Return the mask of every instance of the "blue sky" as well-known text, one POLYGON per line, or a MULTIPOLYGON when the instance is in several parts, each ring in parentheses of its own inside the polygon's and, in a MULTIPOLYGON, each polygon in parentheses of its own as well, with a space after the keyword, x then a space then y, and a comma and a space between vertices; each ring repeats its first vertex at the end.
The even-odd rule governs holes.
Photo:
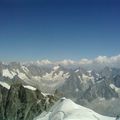
POLYGON ((111 56, 115 55, 120 54, 120 4, 119 0, 16 0, 0 0, 0 60, 10 61, 19 60, 32 60, 45 59, 56 60, 69 59, 78 60, 82 58, 93 58, 102 55, 111 56))

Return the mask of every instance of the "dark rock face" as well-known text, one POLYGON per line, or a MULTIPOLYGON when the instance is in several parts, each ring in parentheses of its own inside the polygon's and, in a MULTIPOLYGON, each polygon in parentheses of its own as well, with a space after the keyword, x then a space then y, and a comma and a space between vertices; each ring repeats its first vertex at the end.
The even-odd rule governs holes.
POLYGON ((42 112, 49 109, 53 104, 55 100, 56 99, 52 96, 43 96, 39 90, 33 91, 25 88, 20 84, 16 84, 11 86, 10 90, 5 89, 4 87, 0 86, 0 120, 31 120, 42 112))
POLYGON ((81 100, 86 100, 90 102, 97 98, 105 98, 107 100, 108 98, 108 100, 113 98, 117 98, 119 97, 115 90, 110 87, 109 81, 105 80, 107 81, 100 79, 102 80, 95 83, 91 83, 93 82, 90 80, 86 83, 88 84, 84 83, 83 83, 77 78, 78 77, 74 75, 74 77, 72 76, 62 85, 64 86, 62 86, 57 90, 60 92, 64 94, 64 96, 68 97, 69 98, 75 98, 73 99, 77 98, 76 101, 81 100))
POLYGON ((77 87, 77 89, 81 89, 80 86, 81 83, 79 79, 76 74, 72 73, 74 74, 71 73, 71 77, 70 75, 69 80, 68 80, 57 90, 61 93, 63 93, 63 96, 68 97, 68 98, 77 96, 77 94, 75 90, 77 87))
POLYGON ((5 112, 6 101, 8 92, 8 90, 0 85, 0 120, 4 120, 5 118, 4 114, 5 112))
POLYGON ((104 99, 108 100, 114 97, 114 98, 118 98, 118 94, 114 91, 116 90, 111 89, 108 84, 104 81, 100 82, 102 83, 96 84, 96 85, 91 87, 88 89, 87 90, 82 97, 85 99, 86 99, 90 102, 94 100, 95 99, 100 97, 101 98, 106 98, 104 99))

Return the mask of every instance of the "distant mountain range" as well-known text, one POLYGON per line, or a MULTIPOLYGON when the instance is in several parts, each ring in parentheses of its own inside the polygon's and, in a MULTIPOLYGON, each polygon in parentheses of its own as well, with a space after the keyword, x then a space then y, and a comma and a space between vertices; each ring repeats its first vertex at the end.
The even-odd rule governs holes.
POLYGON ((92 109, 100 113, 105 115, 114 116, 119 113, 120 109, 118 106, 120 105, 120 68, 118 67, 113 68, 111 67, 106 67, 98 69, 90 69, 85 67, 78 66, 70 67, 58 64, 52 65, 41 65, 33 63, 26 63, 24 64, 22 63, 13 62, 8 64, 2 63, 0 65, 0 85, 4 87, 9 90, 10 90, 10 86, 15 84, 17 83, 22 84, 24 88, 38 89, 39 90, 44 93, 49 94, 54 94, 54 91, 55 92, 61 95, 59 96, 64 96, 71 99, 77 103, 83 105, 92 109))

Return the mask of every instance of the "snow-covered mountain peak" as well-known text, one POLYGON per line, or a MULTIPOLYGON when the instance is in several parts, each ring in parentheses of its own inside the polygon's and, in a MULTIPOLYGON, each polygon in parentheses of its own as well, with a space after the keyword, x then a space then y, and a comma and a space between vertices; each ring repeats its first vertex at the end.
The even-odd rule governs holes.
POLYGON ((114 120, 114 118, 110 117, 103 116, 93 111, 92 110, 79 105, 78 105, 69 99, 67 99, 63 98, 59 100, 52 108, 48 113, 43 115, 43 114, 33 120, 114 120))
POLYGON ((59 69, 61 67, 58 65, 56 66, 54 66, 53 69, 55 71, 59 69))

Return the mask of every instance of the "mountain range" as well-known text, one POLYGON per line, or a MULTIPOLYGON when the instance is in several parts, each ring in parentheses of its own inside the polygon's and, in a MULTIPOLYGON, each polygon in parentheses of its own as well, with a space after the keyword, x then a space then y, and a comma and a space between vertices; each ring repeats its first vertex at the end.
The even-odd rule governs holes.
POLYGON ((59 94, 59 98, 64 96, 67 98, 71 99, 75 102, 86 107, 88 107, 103 115, 115 116, 115 115, 119 114, 120 108, 118 107, 120 104, 120 68, 118 67, 119 68, 114 67, 114 68, 108 66, 98 69, 90 69, 85 67, 78 66, 70 67, 58 64, 52 65, 41 65, 33 63, 22 63, 14 62, 8 63, 6 64, 1 62, 0 65, 0 85, 5 88, 9 91, 12 85, 16 84, 22 84, 23 87, 26 88, 36 89, 40 91, 45 94, 52 94, 56 93, 59 94))

